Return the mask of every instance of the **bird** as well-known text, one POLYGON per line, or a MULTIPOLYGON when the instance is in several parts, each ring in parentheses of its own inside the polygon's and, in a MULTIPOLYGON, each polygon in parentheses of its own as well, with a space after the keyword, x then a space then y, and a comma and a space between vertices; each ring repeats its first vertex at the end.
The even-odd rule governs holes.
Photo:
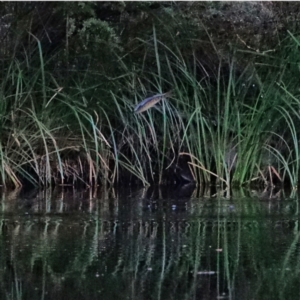
POLYGON ((157 103, 164 98, 171 96, 171 91, 164 93, 155 95, 147 98, 143 100, 138 104, 135 107, 134 112, 137 113, 141 113, 147 110, 152 107, 157 103))

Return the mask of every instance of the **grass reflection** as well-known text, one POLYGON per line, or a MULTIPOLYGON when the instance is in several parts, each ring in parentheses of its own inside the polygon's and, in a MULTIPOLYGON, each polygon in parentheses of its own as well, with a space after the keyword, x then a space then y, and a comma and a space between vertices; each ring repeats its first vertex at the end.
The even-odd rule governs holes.
POLYGON ((247 193, 232 191, 234 197, 228 198, 221 192, 214 198, 209 198, 204 195, 198 198, 166 198, 166 191, 144 190, 120 195, 115 193, 115 198, 109 197, 101 201, 93 197, 83 198, 85 192, 77 194, 77 202, 71 199, 72 191, 57 193, 51 197, 39 201, 39 191, 33 203, 13 214, 11 209, 19 205, 18 199, 2 198, 2 212, 0 221, 0 299, 64 299, 67 294, 69 299, 214 299, 222 297, 230 299, 271 299, 294 299, 299 292, 299 254, 298 199, 283 198, 272 191, 272 198, 266 197, 265 190, 256 195, 256 200, 245 197, 247 193), (51 210, 43 213, 41 208, 51 210), (48 209, 42 202, 49 203, 48 209))

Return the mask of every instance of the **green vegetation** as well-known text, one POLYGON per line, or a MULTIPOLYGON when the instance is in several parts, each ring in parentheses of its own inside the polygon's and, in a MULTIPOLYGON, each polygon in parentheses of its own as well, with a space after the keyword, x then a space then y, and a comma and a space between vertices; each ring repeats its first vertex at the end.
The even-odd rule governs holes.
MULTIPOLYGON (((186 4, 169 2, 121 3, 79 3, 40 4, 3 3, 1 8, 4 16, 1 30, 5 33, 5 41, 1 47, 2 56, 0 70, 0 184, 11 188, 26 184, 46 186, 54 184, 84 184, 90 186, 100 183, 112 185, 118 183, 166 184, 186 180, 204 184, 211 183, 224 186, 248 184, 288 184, 296 188, 299 178, 299 130, 300 112, 298 74, 298 49, 300 42, 296 29, 278 33, 276 45, 273 38, 258 50, 258 45, 248 46, 248 40, 240 37, 214 38, 205 18, 202 24, 199 19, 204 10, 213 13, 223 9, 223 19, 228 8, 218 4, 197 4, 191 9, 186 4), (133 107, 147 96, 172 90, 172 96, 142 114, 133 114, 133 107)), ((244 4, 249 15, 254 7, 244 4)))

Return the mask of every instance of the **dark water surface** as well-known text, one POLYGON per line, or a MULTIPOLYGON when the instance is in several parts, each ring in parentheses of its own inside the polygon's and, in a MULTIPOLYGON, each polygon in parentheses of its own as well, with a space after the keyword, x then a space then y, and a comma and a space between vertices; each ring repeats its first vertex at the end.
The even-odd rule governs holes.
POLYGON ((232 191, 230 196, 227 192, 202 191, 190 185, 182 188, 162 189, 157 188, 124 190, 78 191, 71 189, 42 191, 3 193, 1 200, 0 247, 0 299, 168 299, 300 299, 300 255, 299 204, 297 192, 269 191, 232 191))

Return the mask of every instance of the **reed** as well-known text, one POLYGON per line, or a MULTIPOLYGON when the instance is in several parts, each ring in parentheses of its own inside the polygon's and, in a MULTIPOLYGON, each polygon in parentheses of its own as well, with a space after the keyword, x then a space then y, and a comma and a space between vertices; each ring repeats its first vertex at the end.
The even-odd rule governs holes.
MULTIPOLYGON (((259 59, 267 62, 255 67, 251 62, 241 70, 239 63, 240 52, 234 52, 226 59, 221 59, 214 74, 204 68, 195 52, 187 58, 176 45, 167 45, 158 39, 154 26, 152 40, 139 40, 139 46, 123 57, 115 53, 118 66, 114 79, 100 72, 90 71, 72 75, 59 82, 50 70, 54 62, 43 55, 41 43, 36 38, 38 61, 28 59, 21 61, 14 57, 10 63, 3 64, 1 72, 0 117, 1 134, 0 147, 0 175, 2 185, 16 187, 28 182, 34 185, 71 184, 82 183, 88 186, 99 184, 113 184, 125 182, 140 182, 144 185, 157 183, 162 184, 185 181, 194 181, 199 184, 213 184, 228 187, 232 185, 255 184, 271 185, 287 183, 294 187, 298 186, 299 164, 298 131, 300 120, 297 81, 290 79, 286 66, 291 63, 285 58, 261 55, 259 59), (135 115, 133 108, 148 96, 165 93, 171 90, 171 95, 145 111, 135 115), (131 64, 136 52, 148 48, 143 59, 131 64)), ((292 35, 287 50, 291 51, 293 43, 298 43, 296 37, 292 35)), ((286 52, 282 51, 282 57, 286 57, 286 52)))

